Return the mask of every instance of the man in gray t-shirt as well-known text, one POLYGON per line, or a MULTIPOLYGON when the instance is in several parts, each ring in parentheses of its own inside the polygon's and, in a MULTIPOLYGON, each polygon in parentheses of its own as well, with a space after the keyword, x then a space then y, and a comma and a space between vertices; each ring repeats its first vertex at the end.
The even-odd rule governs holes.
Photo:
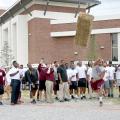
POLYGON ((101 59, 99 59, 95 61, 94 66, 92 69, 92 78, 93 78, 91 82, 91 86, 93 90, 97 92, 99 96, 99 101, 101 107, 103 103, 102 98, 102 87, 104 83, 103 76, 104 78, 105 71, 103 65, 103 60, 101 59))
POLYGON ((103 66, 96 65, 98 66, 94 66, 92 69, 92 76, 94 80, 100 80, 101 79, 103 75, 102 75, 104 72, 105 71, 103 66))

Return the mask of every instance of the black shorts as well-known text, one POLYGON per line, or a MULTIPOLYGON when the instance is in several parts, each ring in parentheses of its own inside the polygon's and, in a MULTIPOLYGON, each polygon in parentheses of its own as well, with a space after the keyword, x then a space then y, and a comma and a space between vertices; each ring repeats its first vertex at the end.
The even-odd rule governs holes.
POLYGON ((26 81, 24 76, 22 79, 22 84, 26 84, 26 81))
POLYGON ((4 93, 4 86, 2 85, 0 85, 0 95, 3 95, 4 93))
POLYGON ((70 90, 74 90, 72 89, 77 90, 78 89, 78 85, 77 81, 71 81, 70 90))
POLYGON ((31 91, 39 89, 38 88, 38 84, 34 84, 34 86, 31 85, 31 91))
POLYGON ((46 92, 46 85, 45 84, 46 80, 39 80, 39 89, 40 91, 45 90, 46 92))
POLYGON ((54 87, 54 91, 58 91, 59 90, 59 86, 60 82, 59 80, 55 80, 54 87))
POLYGON ((88 83, 86 79, 87 78, 80 78, 78 82, 78 87, 83 87, 88 88, 88 83))

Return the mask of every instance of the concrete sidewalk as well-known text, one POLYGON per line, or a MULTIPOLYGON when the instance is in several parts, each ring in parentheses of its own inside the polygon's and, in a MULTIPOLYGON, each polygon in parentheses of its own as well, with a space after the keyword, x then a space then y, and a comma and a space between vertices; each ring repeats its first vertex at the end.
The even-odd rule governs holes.
POLYGON ((52 104, 37 102, 38 103, 34 105, 30 103, 28 102, 30 101, 26 101, 24 104, 12 106, 7 102, 2 106, 0 106, 0 120, 120 120, 120 104, 115 104, 109 100, 104 100, 104 104, 103 107, 99 107, 99 105, 98 101, 94 99, 95 100, 81 100, 75 101, 73 100, 69 102, 64 102, 62 103, 56 102, 52 104))

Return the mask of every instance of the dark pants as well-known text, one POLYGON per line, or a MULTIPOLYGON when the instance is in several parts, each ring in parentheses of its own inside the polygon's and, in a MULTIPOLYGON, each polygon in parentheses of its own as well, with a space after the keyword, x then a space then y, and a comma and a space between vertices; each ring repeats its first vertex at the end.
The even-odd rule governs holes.
POLYGON ((17 104, 18 98, 19 98, 20 90, 20 84, 21 84, 20 80, 14 79, 12 79, 11 82, 12 91, 11 96, 11 103, 17 104))

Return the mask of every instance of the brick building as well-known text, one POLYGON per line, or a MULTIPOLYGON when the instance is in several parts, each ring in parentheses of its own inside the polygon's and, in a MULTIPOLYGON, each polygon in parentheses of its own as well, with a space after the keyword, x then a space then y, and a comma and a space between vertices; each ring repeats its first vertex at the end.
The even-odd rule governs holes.
MULTIPOLYGON (((86 12, 87 9, 99 4, 101 3, 97 0, 81 0, 80 6, 78 5, 77 0, 51 0, 47 8, 46 5, 46 0, 21 0, 16 3, 9 9, 0 16, 0 49, 2 49, 4 41, 8 41, 10 47, 11 47, 14 56, 17 61, 25 65, 29 62, 34 63, 39 63, 41 58, 45 58, 47 62, 51 62, 55 60, 59 60, 64 59, 68 61, 71 60, 75 60, 79 59, 84 61, 88 60, 87 54, 90 50, 90 46, 85 47, 85 48, 78 46, 74 43, 74 39, 76 28, 77 17, 75 18, 76 13, 82 12, 86 12)), ((97 55, 107 60, 120 61, 120 52, 118 52, 120 48, 120 17, 116 15, 112 16, 108 16, 96 17, 95 18, 93 25, 92 33, 94 36, 96 43, 96 51, 97 55)))

